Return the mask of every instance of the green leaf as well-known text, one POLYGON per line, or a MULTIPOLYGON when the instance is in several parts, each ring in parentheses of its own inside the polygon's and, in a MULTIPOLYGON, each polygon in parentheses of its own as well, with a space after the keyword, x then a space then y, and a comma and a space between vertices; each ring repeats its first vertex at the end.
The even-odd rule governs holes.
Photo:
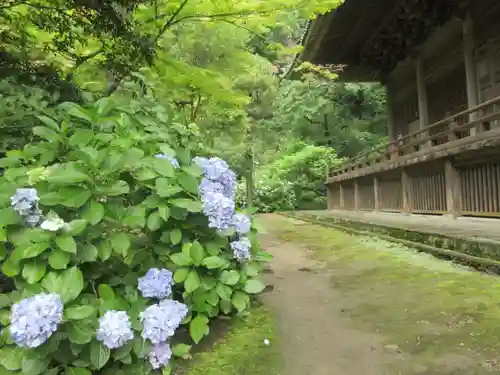
POLYGON ((116 298, 113 290, 109 285, 105 284, 100 284, 98 288, 98 292, 99 298, 103 301, 104 305, 107 309, 113 309, 115 302, 116 298))
POLYGON ((231 301, 233 305, 237 310, 240 313, 246 309, 250 302, 250 298, 249 298, 248 294, 245 293, 240 291, 236 291, 233 295, 231 301))
POLYGON ((138 170, 134 171, 133 176, 139 181, 144 181, 151 180, 157 177, 157 173, 152 170, 153 169, 145 168, 139 168, 138 170))
POLYGON ((263 291, 265 287, 265 284, 260 281, 256 279, 252 279, 247 281, 244 287, 244 291, 247 293, 252 294, 257 294, 263 291))
POLYGON ((62 286, 61 283, 61 278, 57 273, 53 272, 49 272, 43 279, 41 285, 42 283, 42 286, 47 292, 52 293, 59 293, 60 290, 62 286))
POLYGON ((41 121, 47 126, 53 130, 58 132, 60 129, 59 130, 59 125, 53 119, 43 115, 38 115, 37 118, 41 121))
POLYGON ((205 252, 203 247, 198 241, 194 241, 191 246, 189 250, 189 254, 194 261, 196 265, 200 265, 203 260, 205 256, 205 252))
POLYGON ((133 346, 133 341, 129 341, 123 345, 115 350, 113 356, 115 360, 119 360, 129 355, 132 350, 133 346))
POLYGON ((188 199, 174 199, 170 201, 171 204, 177 207, 185 209, 190 212, 197 213, 202 211, 203 207, 202 203, 200 201, 188 199))
POLYGON ((150 352, 151 346, 147 341, 139 337, 136 337, 133 342, 133 351, 138 358, 146 358, 150 352))
POLYGON ((105 213, 104 206, 100 203, 93 201, 91 201, 87 209, 82 216, 82 218, 89 222, 90 224, 95 225, 99 223, 103 218, 105 213))
POLYGON ((260 266, 255 262, 250 262, 246 264, 245 263, 244 270, 247 276, 249 276, 253 277, 258 276, 258 275, 260 271, 260 266))
POLYGON ((87 181, 91 180, 86 174, 81 172, 77 170, 72 166, 66 165, 59 165, 50 170, 49 176, 48 176, 47 180, 54 184, 69 184, 87 181))
POLYGON ((68 375, 92 375, 92 374, 88 369, 79 367, 69 367, 68 369, 67 367, 65 374, 68 375))
POLYGON ((174 176, 175 174, 175 170, 173 166, 169 160, 165 159, 154 158, 153 165, 154 170, 164 177, 168 177, 170 178, 174 176))
POLYGON ((93 262, 97 261, 99 253, 97 248, 93 245, 89 243, 79 247, 77 255, 79 261, 83 263, 86 262, 93 262))
POLYGON ((217 284, 217 280, 215 277, 208 275, 203 275, 202 278, 202 285, 205 290, 209 290, 213 289, 216 285, 217 284))
POLYGON ((74 134, 69 138, 69 144, 72 146, 76 146, 80 148, 84 148, 83 147, 88 145, 92 140, 94 136, 94 133, 89 129, 82 129, 80 128, 75 130, 74 134))
POLYGON ((233 289, 230 287, 226 285, 219 283, 218 283, 216 287, 216 291, 219 296, 222 300, 231 300, 232 292, 233 294, 233 289))
POLYGON ((36 126, 32 128, 33 135, 37 135, 37 136, 50 142, 54 142, 55 143, 60 141, 61 140, 60 135, 53 130, 45 126, 36 126))
POLYGON ((27 263, 24 265, 22 273, 23 278, 30 284, 34 284, 41 280, 45 276, 46 272, 46 264, 43 262, 35 260, 27 263))
POLYGON ((190 269, 188 268, 179 268, 174 272, 174 276, 173 277, 175 282, 177 283, 181 283, 185 281, 190 271, 190 269))
POLYGON ((21 369, 22 365, 22 360, 25 352, 23 349, 15 347, 4 347, 0 349, 0 364, 8 370, 11 371, 15 371, 21 369))
POLYGON ((9 208, 0 209, 0 226, 6 226, 19 223, 21 222, 21 218, 12 208, 8 207, 9 208))
POLYGON ((112 185, 101 188, 100 190, 105 194, 112 197, 121 195, 128 194, 130 190, 130 188, 127 182, 120 180, 119 180, 112 185))
POLYGON ((173 245, 179 244, 181 242, 182 238, 182 232, 180 229, 176 228, 170 232, 170 238, 173 245))
POLYGON ((229 285, 233 285, 237 284, 240 278, 240 273, 234 270, 229 270, 231 271, 223 271, 220 277, 220 281, 224 284, 229 285))
POLYGON ((148 228, 152 231, 154 231, 158 230, 161 226, 163 222, 163 221, 157 209, 156 211, 155 211, 149 215, 147 223, 148 228))
POLYGON ((36 243, 30 244, 23 249, 22 253, 22 257, 23 259, 27 259, 36 257, 48 249, 49 249, 50 245, 49 243, 36 243))
POLYGON ((187 191, 194 194, 198 194, 198 189, 199 191, 198 184, 198 180, 197 178, 183 172, 178 176, 179 185, 187 191))
POLYGON ((92 117, 90 111, 79 105, 75 103, 71 102, 65 102, 61 104, 58 107, 65 111, 70 115, 77 118, 82 119, 88 122, 92 123, 92 117))
POLYGON ((190 335, 192 339, 195 343, 199 343, 204 336, 208 334, 209 330, 208 322, 208 318, 203 315, 199 314, 191 321, 189 329, 190 331, 190 335))
POLYGON ((159 207, 158 210, 160 217, 166 222, 167 222, 170 216, 170 211, 169 207, 165 206, 166 207, 159 207))
POLYGON ((204 259, 203 260, 201 264, 207 268, 210 269, 223 268, 227 266, 229 262, 225 259, 218 256, 211 256, 204 259))
POLYGON ((72 267, 62 272, 60 276, 61 288, 60 294, 61 298, 64 303, 70 302, 78 297, 82 291, 84 286, 84 280, 82 272, 76 267, 72 267))
POLYGON ((13 277, 17 275, 22 271, 18 262, 15 262, 10 259, 9 259, 3 263, 1 269, 3 274, 8 277, 13 277))
POLYGON ((175 253, 170 256, 171 261, 176 265, 179 266, 188 266, 193 265, 193 260, 190 256, 186 254, 181 252, 182 253, 175 253))
POLYGON ((182 357, 186 356, 189 352, 192 346, 180 343, 172 346, 172 354, 177 357, 182 357))
POLYGON ((92 316, 93 315, 95 315, 96 311, 94 307, 90 305, 84 305, 80 306, 65 308, 64 314, 66 319, 71 320, 80 320, 85 319, 92 316))
POLYGON ((69 253, 76 254, 77 250, 77 245, 73 237, 71 236, 60 236, 56 237, 55 241, 57 245, 61 250, 66 252, 69 253))
POLYGON ((108 361, 110 357, 110 350, 104 346, 101 342, 94 340, 90 345, 90 359, 93 366, 98 370, 104 367, 108 361))
POLYGON ((128 253, 128 251, 131 245, 129 237, 127 234, 121 232, 119 233, 114 233, 110 238, 110 243, 114 251, 118 254, 124 257, 126 257, 128 253))
POLYGON ((64 232, 67 234, 71 236, 75 236, 80 234, 86 229, 87 225, 88 224, 86 220, 80 219, 79 219, 71 221, 68 225, 68 229, 64 232))
POLYGON ((156 192, 160 198, 167 198, 172 196, 182 191, 182 188, 176 185, 171 185, 169 181, 165 178, 159 178, 155 179, 155 186, 156 192))
POLYGON ((58 190, 59 198, 59 204, 64 205, 62 206, 73 208, 77 208, 81 207, 88 201, 91 196, 91 192, 88 189, 79 187, 65 187, 58 190))
POLYGON ((50 362, 50 358, 36 358, 38 357, 29 358, 25 357, 22 361, 22 371, 23 375, 36 375, 40 374, 46 370, 50 362))
POLYGON ((110 243, 106 241, 100 243, 98 249, 98 255, 100 259, 104 261, 110 258, 110 257, 112 253, 112 248, 110 243))
POLYGON ((146 222, 145 216, 146 214, 146 208, 142 207, 129 207, 126 212, 126 216, 123 221, 124 225, 135 228, 142 228, 145 226, 146 222))
POLYGON ((79 321, 72 321, 69 326, 70 332, 69 339, 72 343, 81 345, 89 343, 95 335, 95 330, 92 325, 90 321, 81 320, 79 321))
POLYGON ((184 283, 184 288, 187 293, 191 293, 198 289, 201 285, 201 282, 199 276, 196 271, 197 270, 191 270, 188 275, 184 283))

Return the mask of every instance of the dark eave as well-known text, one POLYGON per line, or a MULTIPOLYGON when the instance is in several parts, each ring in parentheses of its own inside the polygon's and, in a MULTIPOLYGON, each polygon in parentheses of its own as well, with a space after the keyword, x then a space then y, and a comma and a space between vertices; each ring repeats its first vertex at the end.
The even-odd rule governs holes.
POLYGON ((296 58, 287 75, 292 78, 292 72, 303 60, 319 65, 344 65, 340 78, 347 81, 381 81, 402 61, 408 58, 429 36, 433 30, 447 22, 459 9, 458 0, 348 0, 333 12, 320 16, 309 24, 302 42, 303 50, 296 58))

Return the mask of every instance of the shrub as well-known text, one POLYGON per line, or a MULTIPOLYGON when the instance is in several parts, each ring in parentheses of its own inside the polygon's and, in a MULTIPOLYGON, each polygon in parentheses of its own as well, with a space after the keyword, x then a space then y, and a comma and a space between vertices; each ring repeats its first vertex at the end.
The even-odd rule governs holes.
POLYGON ((184 131, 181 135, 162 118, 137 107, 137 102, 131 107, 117 107, 113 101, 106 98, 87 108, 68 103, 61 105, 52 117, 40 116, 43 124, 33 129, 38 140, 28 144, 22 150, 10 151, 0 164, 5 170, 0 180, 0 228, 1 270, 10 283, 0 295, 2 326, 0 356, 1 369, 30 375, 47 374, 87 375, 94 372, 114 374, 148 373, 158 366, 168 373, 170 356, 186 356, 190 342, 173 337, 179 325, 188 327, 191 340, 197 344, 209 331, 209 320, 221 314, 243 313, 250 307, 251 295, 262 292, 264 285, 257 277, 267 256, 259 247, 252 219, 234 208, 235 176, 221 159, 192 159, 190 148, 197 141, 184 131))
MULTIPOLYGON (((293 184, 287 181, 279 180, 260 179, 256 184, 254 189, 253 206, 258 212, 265 213, 292 210, 296 207, 296 199, 295 192, 293 188, 293 184)), ((246 207, 246 188, 243 184, 238 185, 237 198, 238 204, 242 207, 246 207)))

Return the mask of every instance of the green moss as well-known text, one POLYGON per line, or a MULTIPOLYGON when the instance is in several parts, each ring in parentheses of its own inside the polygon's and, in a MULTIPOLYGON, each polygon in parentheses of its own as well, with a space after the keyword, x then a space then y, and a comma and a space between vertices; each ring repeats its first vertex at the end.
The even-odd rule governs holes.
POLYGON ((332 284, 341 294, 346 301, 352 301, 353 308, 346 312, 353 326, 359 329, 380 333, 385 338, 384 345, 397 345, 404 354, 411 356, 412 360, 396 364, 388 373, 414 374, 418 364, 419 374, 471 374, 480 375, 500 372, 500 367, 496 360, 500 345, 500 277, 488 276, 469 269, 399 245, 371 237, 357 237, 332 229, 315 225, 305 225, 295 226, 283 218, 267 217, 264 223, 270 232, 274 233, 282 240, 302 244, 313 251, 313 257, 326 262, 332 273, 332 284), (459 371, 455 368, 460 364, 466 368, 459 371))
POLYGON ((195 355, 193 360, 189 364, 188 368, 181 372, 186 375, 275 375, 279 373, 282 364, 279 343, 275 329, 274 319, 271 313, 263 307, 253 308, 248 316, 234 320, 228 333, 221 339, 216 342, 211 349, 195 355), (271 343, 267 346, 263 341, 267 339, 271 343))

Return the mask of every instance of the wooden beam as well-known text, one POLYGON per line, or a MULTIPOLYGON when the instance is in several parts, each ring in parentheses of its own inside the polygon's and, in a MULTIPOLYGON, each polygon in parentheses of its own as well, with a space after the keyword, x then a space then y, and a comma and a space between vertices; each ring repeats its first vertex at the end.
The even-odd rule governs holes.
POLYGON ((461 179, 459 171, 455 168, 450 159, 445 161, 445 177, 446 195, 447 209, 448 213, 453 217, 457 217, 461 215, 461 209, 462 211, 461 202, 461 179))
POLYGON ((411 181, 406 169, 403 169, 401 173, 402 194, 403 206, 403 212, 407 213, 411 213, 412 211, 412 199, 413 195, 411 190, 411 181))
POLYGON ((360 199, 359 184, 357 180, 354 180, 354 207, 355 211, 358 211, 360 208, 360 199))
POLYGON ((381 207, 381 205, 380 197, 381 199, 380 190, 379 182, 380 182, 378 177, 374 176, 373 178, 374 198, 375 207, 375 211, 380 211, 381 207))
MULTIPOLYGON (((468 13, 465 19, 462 23, 464 61, 466 77, 467 97, 468 108, 476 107, 479 104, 476 66, 474 55, 475 42, 473 32, 473 23, 470 14, 468 13)), ((469 115, 469 121, 474 121, 477 117, 477 113, 474 112, 469 115)), ((474 128, 470 130, 471 135, 475 134, 478 128, 474 128)))
POLYGON ((341 209, 345 209, 345 195, 344 188, 342 183, 339 183, 340 201, 340 207, 341 209))

